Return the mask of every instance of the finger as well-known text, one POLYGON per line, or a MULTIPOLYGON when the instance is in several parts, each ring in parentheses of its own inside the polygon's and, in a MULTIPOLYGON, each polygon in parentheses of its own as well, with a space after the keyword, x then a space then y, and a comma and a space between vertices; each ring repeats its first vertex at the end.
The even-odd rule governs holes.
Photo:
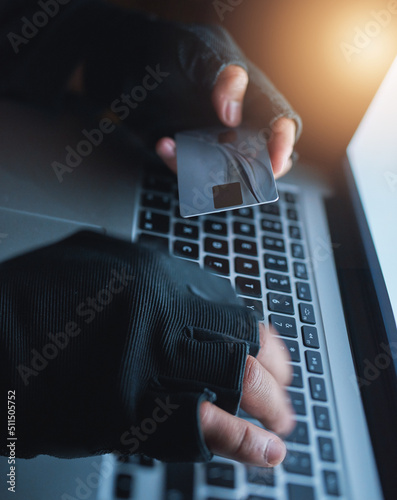
POLYGON ((169 137, 164 137, 157 142, 156 147, 156 151, 159 156, 174 173, 178 173, 177 172, 176 145, 174 140, 169 137))
POLYGON ((212 92, 212 102, 219 119, 227 126, 232 127, 237 126, 241 122, 244 97, 248 83, 248 77, 247 73, 242 67, 235 65, 229 65, 219 74, 212 92))
POLYGON ((268 330, 266 328, 261 322, 259 327, 260 341, 260 349, 256 358, 273 376, 278 383, 284 386, 289 385, 292 379, 292 369, 290 363, 289 365, 290 357, 288 351, 283 341, 279 337, 277 333, 274 329, 268 330))
POLYGON ((293 148, 295 141, 296 126, 294 121, 288 118, 282 117, 275 122, 272 127, 272 132, 267 145, 274 172, 276 178, 280 177, 286 173, 288 169, 288 161, 293 151, 293 148))
POLYGON ((228 413, 209 402, 203 402, 200 408, 200 415, 201 425, 207 447, 214 453, 241 462, 253 465, 262 466, 274 466, 280 463, 284 459, 286 452, 286 448, 281 439, 267 431, 228 413))
POLYGON ((286 393, 277 382, 270 372, 263 367, 259 361, 251 356, 248 356, 247 359, 243 383, 243 392, 241 402, 242 408, 253 417, 257 419, 266 427, 278 433, 287 434, 291 432, 294 426, 294 421, 292 408, 286 393))

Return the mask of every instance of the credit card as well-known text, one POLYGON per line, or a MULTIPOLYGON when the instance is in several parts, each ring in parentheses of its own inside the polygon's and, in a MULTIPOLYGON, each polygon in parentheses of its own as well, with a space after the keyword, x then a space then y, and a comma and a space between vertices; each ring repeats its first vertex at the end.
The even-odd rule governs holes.
POLYGON ((266 139, 262 132, 246 126, 242 126, 233 129, 219 127, 180 132, 176 134, 176 148, 178 175, 178 184, 180 213, 182 217, 189 217, 207 214, 259 204, 274 202, 278 200, 278 194, 271 164, 266 144, 266 139))

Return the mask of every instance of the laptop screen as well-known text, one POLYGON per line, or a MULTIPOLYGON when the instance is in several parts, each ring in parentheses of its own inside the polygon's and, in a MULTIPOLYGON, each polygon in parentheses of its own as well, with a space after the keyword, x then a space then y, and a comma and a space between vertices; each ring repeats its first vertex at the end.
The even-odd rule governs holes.
POLYGON ((397 57, 396 57, 346 150, 356 189, 362 207, 361 218, 362 233, 366 222, 371 237, 364 235, 364 241, 374 280, 390 342, 397 341, 396 329, 397 309, 397 57))

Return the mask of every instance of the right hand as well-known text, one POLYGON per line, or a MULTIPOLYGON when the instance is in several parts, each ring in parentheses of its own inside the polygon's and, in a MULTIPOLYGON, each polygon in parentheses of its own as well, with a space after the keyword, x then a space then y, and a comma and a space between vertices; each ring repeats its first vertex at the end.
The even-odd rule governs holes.
MULTIPOLYGON (((284 388, 291 381, 292 373, 289 356, 284 344, 277 336, 269 334, 261 323, 260 326, 260 343, 261 347, 256 358, 248 356, 245 370, 241 403, 242 409, 258 420, 265 426, 277 433, 288 435, 293 429, 295 425, 292 408, 284 388)), ((201 426, 207 446, 213 453, 248 464, 265 467, 274 466, 278 464, 284 459, 286 452, 285 444, 278 436, 242 419, 230 414, 209 402, 203 402, 200 409, 201 426)))
MULTIPOLYGON (((249 80, 247 72, 242 67, 235 65, 229 65, 220 73, 212 91, 212 104, 221 123, 228 127, 235 127, 241 124, 243 113, 243 103, 249 80)), ((268 149, 275 177, 278 178, 287 173, 292 166, 291 156, 295 141, 296 126, 294 121, 285 117, 280 117, 272 126, 272 132, 268 142, 268 149)), ((175 140, 170 137, 163 137, 156 143, 156 152, 173 172, 177 174, 177 166, 176 147, 175 140)), ((263 127, 267 124, 263 122, 263 127)))

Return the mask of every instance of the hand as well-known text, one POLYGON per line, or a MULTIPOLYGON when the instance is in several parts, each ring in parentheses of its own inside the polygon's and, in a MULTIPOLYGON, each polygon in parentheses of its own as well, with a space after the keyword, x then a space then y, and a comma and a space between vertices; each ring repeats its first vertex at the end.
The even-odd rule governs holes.
MULTIPOLYGON (((219 75, 212 92, 212 103, 219 118, 224 125, 230 127, 238 126, 241 122, 242 118, 243 102, 248 83, 248 76, 246 72, 242 67, 235 65, 229 65, 219 75)), ((295 140, 296 125, 294 121, 290 119, 282 117, 273 124, 271 137, 268 142, 268 149, 273 168, 274 174, 276 178, 281 177, 291 168, 292 164, 290 157, 292 153, 295 140)), ((157 142, 156 149, 157 153, 172 171, 177 172, 176 149, 175 141, 169 137, 164 137, 157 142)))
MULTIPOLYGON (((248 356, 245 370, 241 408, 268 428, 278 433, 286 435, 292 431, 294 424, 293 412, 283 386, 288 384, 292 377, 291 366, 286 362, 290 359, 279 337, 267 333, 264 326, 260 324, 260 343, 261 347, 257 357, 248 356)), ((206 443, 210 450, 219 455, 252 465, 263 466, 275 466, 284 459, 286 452, 286 447, 279 437, 261 428, 230 414, 209 402, 203 402, 200 411, 201 425, 206 443)))

